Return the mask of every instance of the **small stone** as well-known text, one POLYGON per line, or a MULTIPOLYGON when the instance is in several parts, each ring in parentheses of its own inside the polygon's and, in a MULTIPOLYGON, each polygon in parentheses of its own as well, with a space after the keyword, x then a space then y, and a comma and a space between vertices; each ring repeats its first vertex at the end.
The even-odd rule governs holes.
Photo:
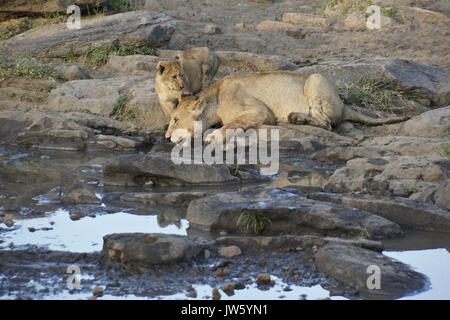
POLYGON ((226 236, 228 233, 226 231, 222 231, 218 234, 221 236, 226 236))
POLYGON ((198 295, 196 290, 192 285, 188 285, 186 288, 187 291, 186 296, 192 298, 196 298, 198 295))
POLYGON ((234 289, 237 290, 242 290, 246 288, 245 282, 243 281, 237 281, 236 283, 235 281, 235 285, 234 289))
POLYGON ((219 278, 225 278, 228 274, 229 273, 227 269, 225 268, 218 268, 213 274, 214 277, 219 278))
POLYGON ((204 256, 207 260, 208 259, 211 257, 211 252, 207 249, 205 249, 204 252, 204 256))
POLYGON ((232 245, 234 246, 229 246, 220 248, 218 251, 218 253, 222 256, 226 258, 232 258, 232 257, 240 255, 242 252, 240 248, 239 247, 232 245))
POLYGON ((158 238, 154 236, 150 236, 146 237, 145 241, 148 243, 152 243, 158 240, 158 238))
POLYGON ((287 286, 283 288, 283 291, 288 292, 293 290, 294 289, 290 288, 290 286, 287 286))
POLYGON ((261 274, 258 274, 257 277, 257 284, 260 285, 266 285, 271 284, 271 279, 269 274, 265 273, 261 274))
POLYGON ((222 33, 222 31, 217 25, 211 24, 209 24, 205 26, 203 31, 204 33, 209 35, 218 34, 222 33))
POLYGON ((54 221, 50 221, 50 225, 54 225, 56 223, 54 221))
POLYGON ((228 296, 230 296, 234 295, 234 291, 236 284, 234 281, 230 281, 226 283, 225 283, 222 289, 228 296))
POLYGON ((298 39, 304 39, 305 37, 305 33, 303 31, 294 29, 290 29, 286 30, 286 35, 293 38, 298 39))
POLYGON ((224 267, 230 264, 231 262, 228 260, 224 259, 219 261, 213 266, 213 270, 215 270, 219 268, 224 267))
POLYGON ((325 298, 321 298, 318 300, 331 300, 330 297, 323 297, 325 298))
MULTIPOLYGON (((16 212, 20 211, 20 207, 15 205, 7 205, 3 207, 3 210, 6 212, 16 212)), ((13 199, 13 197, 10 198, 13 199)))
POLYGON ((221 296, 221 295, 218 289, 217 288, 213 288, 212 291, 212 299, 215 300, 220 300, 221 296))
POLYGON ((30 227, 28 228, 29 232, 34 232, 37 230, 33 227, 30 227))
POLYGON ((13 248, 15 246, 14 242, 10 242, 8 245, 9 248, 13 248))
POLYGON ((74 213, 71 213, 70 215, 70 219, 73 221, 75 221, 80 220, 80 216, 74 213))
POLYGON ((9 219, 5 220, 4 224, 8 227, 12 227, 14 225, 14 221, 12 219, 9 219))
POLYGON ((49 160, 50 158, 50 156, 46 155, 42 155, 40 158, 44 160, 49 160))
POLYGON ((98 299, 94 296, 91 296, 86 299, 88 300, 96 300, 98 299))
POLYGON ((239 23, 234 25, 234 28, 240 31, 255 31, 256 29, 255 25, 247 24, 243 23, 239 23))
POLYGON ((94 297, 99 297, 103 296, 104 290, 103 288, 99 286, 96 286, 94 287, 92 292, 94 297))

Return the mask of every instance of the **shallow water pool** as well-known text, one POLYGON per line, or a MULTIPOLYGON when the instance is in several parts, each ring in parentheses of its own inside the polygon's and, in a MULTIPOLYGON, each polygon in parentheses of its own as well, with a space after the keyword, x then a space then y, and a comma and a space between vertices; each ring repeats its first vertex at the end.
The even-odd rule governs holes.
POLYGON ((186 230, 188 226, 188 220, 181 219, 179 225, 170 224, 165 227, 161 227, 158 223, 158 219, 157 215, 135 215, 123 211, 110 214, 97 214, 95 218, 87 216, 77 221, 71 221, 68 210, 59 209, 47 217, 30 219, 18 220, 15 221, 14 230, 8 231, 2 234, 1 238, 4 242, 0 244, 0 248, 7 248, 11 242, 14 243, 14 247, 29 245, 34 245, 54 250, 76 252, 92 252, 102 250, 103 240, 103 236, 114 233, 143 232, 146 233, 161 233, 182 235, 186 235, 186 230), (37 230, 30 233, 29 228, 33 228, 37 230), (41 230, 41 228, 50 228, 47 230, 41 230))

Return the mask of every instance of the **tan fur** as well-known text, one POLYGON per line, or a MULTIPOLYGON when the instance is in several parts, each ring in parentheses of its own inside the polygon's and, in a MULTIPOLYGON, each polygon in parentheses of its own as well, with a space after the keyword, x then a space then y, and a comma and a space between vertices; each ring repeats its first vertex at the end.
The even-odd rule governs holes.
POLYGON ((186 86, 192 94, 196 94, 202 90, 208 88, 212 83, 214 77, 217 72, 219 65, 219 59, 215 52, 206 47, 201 47, 197 48, 192 48, 183 52, 176 56, 176 60, 181 66, 184 73, 187 84, 186 86))
POLYGON ((184 84, 183 75, 181 67, 177 64, 163 61, 165 62, 159 62, 157 66, 157 70, 155 80, 155 89, 157 93, 160 104, 168 120, 171 114, 178 104, 180 96, 184 90, 184 84))
POLYGON ((201 90, 210 86, 219 66, 219 60, 217 56, 213 51, 206 47, 194 48, 185 51, 178 55, 175 62, 160 62, 157 67, 157 71, 155 79, 155 87, 159 100, 161 106, 168 120, 170 115, 178 104, 180 95, 185 93, 185 95, 198 93, 201 90))
POLYGON ((383 119, 375 119, 367 117, 345 107, 336 90, 324 77, 319 74, 308 75, 287 71, 277 71, 273 72, 264 72, 247 75, 232 75, 225 77, 209 88, 202 91, 195 96, 182 98, 178 107, 172 114, 166 136, 176 143, 188 137, 177 129, 185 129, 192 137, 194 130, 194 120, 202 121, 204 131, 217 123, 222 123, 222 127, 206 137, 205 143, 213 142, 219 131, 225 138, 225 130, 240 128, 244 130, 257 127, 263 124, 273 124, 278 121, 312 125, 331 130, 333 126, 345 120, 359 121, 371 125, 398 122, 407 119, 402 117, 383 119))

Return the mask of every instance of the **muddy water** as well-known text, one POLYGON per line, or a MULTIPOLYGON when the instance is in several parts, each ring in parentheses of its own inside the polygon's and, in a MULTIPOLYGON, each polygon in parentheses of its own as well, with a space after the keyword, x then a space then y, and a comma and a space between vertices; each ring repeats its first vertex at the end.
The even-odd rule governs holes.
MULTIPOLYGON (((185 235, 190 232, 188 221, 183 216, 184 209, 175 208, 171 210, 130 203, 123 203, 111 196, 118 192, 128 192, 151 191, 138 188, 121 188, 104 186, 102 166, 107 159, 114 157, 113 153, 100 153, 62 152, 22 149, 16 146, 0 147, 0 210, 4 215, 3 219, 12 218, 15 225, 8 227, 1 223, 0 236, 0 251, 13 253, 23 250, 48 250, 62 253, 56 264, 52 261, 32 261, 40 273, 25 271, 24 275, 7 270, 0 270, 0 279, 3 289, 0 293, 0 299, 11 299, 29 297, 40 299, 77 299, 91 297, 90 285, 103 285, 106 281, 111 289, 100 299, 188 299, 184 286, 166 285, 157 290, 149 289, 145 291, 123 289, 123 285, 116 288, 114 283, 116 275, 112 274, 106 279, 100 276, 95 263, 88 259, 96 260, 95 256, 89 256, 83 266, 87 272, 82 275, 83 281, 89 283, 80 291, 70 291, 61 284, 61 274, 52 270, 62 264, 69 265, 70 261, 64 262, 64 252, 94 254, 102 250, 103 235, 114 233, 137 232, 152 232, 185 235), (102 203, 98 205, 79 205, 75 208, 86 215, 76 222, 70 219, 71 208, 63 208, 50 190, 63 187, 76 181, 83 184, 97 195, 102 203)), ((407 232, 404 239, 385 242, 385 254, 412 266, 416 270, 429 276, 431 286, 429 290, 403 299, 450 299, 450 253, 450 235, 431 233, 407 232)), ((322 280, 313 274, 312 278, 295 283, 282 279, 272 274, 276 286, 262 289, 256 285, 254 276, 246 276, 246 286, 230 297, 221 291, 222 299, 319 299, 333 294, 333 299, 343 298, 335 289, 332 293, 321 285, 322 280)), ((266 185, 274 187, 283 187, 291 185, 308 186, 321 186, 330 173, 325 168, 301 167, 290 164, 281 165, 282 173, 266 185)), ((191 285, 197 290, 197 300, 209 297, 214 284, 206 283, 200 275, 191 285)), ((235 191, 241 187, 235 186, 229 190, 225 188, 192 188, 189 190, 212 192, 235 191)), ((139 285, 141 278, 127 280, 131 287, 139 285)), ((174 273, 175 279, 167 280, 176 282, 182 274, 174 273)), ((25 259, 21 264, 25 266, 31 263, 25 259)), ((167 277, 171 278, 170 271, 167 277)))

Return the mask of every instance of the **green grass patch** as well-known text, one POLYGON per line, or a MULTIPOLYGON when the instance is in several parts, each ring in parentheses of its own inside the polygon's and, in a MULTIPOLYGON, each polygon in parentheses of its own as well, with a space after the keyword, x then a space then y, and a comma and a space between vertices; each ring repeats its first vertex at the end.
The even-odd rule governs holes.
POLYGON ((16 23, 7 25, 0 25, 0 41, 9 39, 10 38, 16 35, 24 32, 32 28, 33 27, 30 19, 26 18, 21 20, 16 23))
POLYGON ((360 233, 359 238, 361 240, 365 239, 369 239, 370 238, 370 234, 368 230, 367 231, 367 226, 365 225, 360 225, 362 229, 360 233))
POLYGON ((133 45, 127 45, 121 46, 116 50, 115 54, 120 56, 135 55, 137 54, 142 55, 150 55, 155 56, 156 54, 156 49, 146 44, 137 44, 133 45))
POLYGON ((113 111, 110 115, 115 119, 121 121, 130 121, 135 120, 141 117, 142 116, 141 112, 137 107, 133 106, 129 106, 128 103, 129 98, 128 95, 124 94, 125 95, 120 95, 114 107, 113 111))
POLYGON ((401 92, 391 89, 391 82, 383 79, 370 79, 364 76, 363 78, 347 86, 341 87, 339 89, 343 94, 342 96, 344 103, 366 108, 375 111, 382 111, 392 113, 401 113, 405 99, 401 92))
POLYGON ((51 67, 37 63, 24 62, 10 63, 4 62, 0 64, 0 80, 11 78, 23 77, 29 79, 61 79, 61 73, 57 72, 51 67))
POLYGON ((418 192, 420 189, 420 187, 418 186, 405 186, 405 188, 404 189, 408 196, 409 196, 414 193, 418 192))
POLYGON ((449 133, 450 135, 450 124, 448 125, 444 128, 444 132, 447 133, 449 133))
POLYGON ((450 157, 450 144, 444 144, 442 148, 441 154, 446 157, 450 157))
POLYGON ((129 11, 135 10, 138 8, 134 5, 134 1, 126 0, 109 0, 108 3, 108 7, 114 11, 124 12, 129 11))
POLYGON ((84 53, 85 59, 86 64, 92 67, 98 67, 107 63, 109 54, 112 54, 122 56, 132 55, 136 54, 145 55, 156 55, 156 49, 146 44, 136 44, 134 45, 125 45, 117 47, 113 46, 94 47, 89 49, 84 53))
POLYGON ((398 9, 397 9, 393 7, 383 7, 385 8, 381 8, 381 12, 383 16, 384 15, 388 17, 390 17, 394 19, 399 19, 400 17, 398 9))
POLYGON ((325 0, 319 10, 319 13, 331 12, 335 12, 339 15, 343 15, 343 16, 355 13, 361 16, 366 16, 367 8, 371 5, 377 5, 380 7, 382 15, 392 18, 399 22, 404 21, 398 9, 394 7, 384 7, 374 1, 370 0, 325 0))
POLYGON ((364 130, 367 129, 367 126, 364 124, 356 122, 354 122, 352 123, 355 128, 360 130, 364 130))
POLYGON ((352 13, 356 13, 360 15, 364 15, 368 7, 374 3, 370 0, 326 0, 320 8, 319 12, 323 13, 327 11, 334 11, 342 15, 347 15, 352 13))
POLYGON ((325 12, 327 9, 331 9, 335 7, 338 3, 338 0, 326 0, 320 8, 319 11, 321 13, 325 12))
POLYGON ((264 215, 258 212, 247 210, 240 215, 237 222, 237 225, 247 232, 251 232, 255 234, 259 234, 271 224, 271 220, 264 215))
POLYGON ((93 67, 97 67, 107 63, 108 58, 109 54, 115 52, 117 49, 113 46, 106 46, 102 47, 95 47, 88 49, 85 53, 85 63, 89 66, 93 67))

